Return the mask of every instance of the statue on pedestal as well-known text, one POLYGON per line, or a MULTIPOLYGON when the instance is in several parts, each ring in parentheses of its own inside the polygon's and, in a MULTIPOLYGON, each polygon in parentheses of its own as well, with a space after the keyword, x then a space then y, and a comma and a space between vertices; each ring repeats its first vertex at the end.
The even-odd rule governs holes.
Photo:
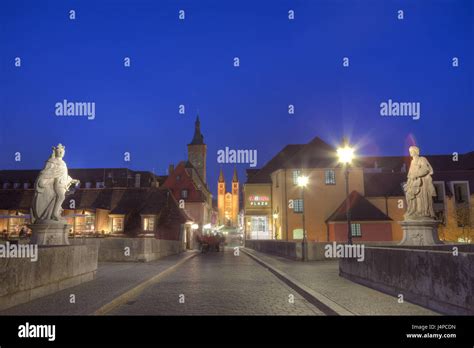
POLYGON ((66 222, 61 216, 62 212, 62 206, 67 192, 71 186, 79 183, 79 180, 72 179, 68 174, 67 166, 63 159, 65 152, 65 148, 61 143, 57 146, 52 148, 53 152, 35 182, 35 193, 32 204, 31 211, 32 224, 28 226, 32 229, 32 242, 42 245, 69 245, 68 238, 69 227, 66 222))
POLYGON ((435 219, 433 207, 433 197, 436 196, 436 192, 432 182, 433 169, 425 157, 420 157, 420 152, 419 148, 415 146, 410 146, 409 151, 412 160, 408 174, 408 179, 404 187, 407 203, 407 211, 405 215, 405 220, 435 219))
POLYGON ((421 157, 419 148, 415 146, 410 146, 409 151, 412 160, 407 177, 407 181, 403 186, 405 193, 407 204, 407 210, 404 216, 404 221, 399 222, 402 227, 404 234, 400 245, 429 245, 442 244, 439 240, 437 230, 438 221, 436 221, 433 206, 433 197, 436 196, 436 191, 432 182, 433 169, 425 157, 421 157))

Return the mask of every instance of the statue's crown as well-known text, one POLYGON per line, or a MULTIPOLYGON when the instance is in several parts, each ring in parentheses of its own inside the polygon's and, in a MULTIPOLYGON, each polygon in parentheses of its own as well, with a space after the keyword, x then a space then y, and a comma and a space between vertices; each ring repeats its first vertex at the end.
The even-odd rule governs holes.
POLYGON ((63 150, 65 149, 65 145, 64 147, 60 142, 56 147, 52 147, 56 150, 63 150))

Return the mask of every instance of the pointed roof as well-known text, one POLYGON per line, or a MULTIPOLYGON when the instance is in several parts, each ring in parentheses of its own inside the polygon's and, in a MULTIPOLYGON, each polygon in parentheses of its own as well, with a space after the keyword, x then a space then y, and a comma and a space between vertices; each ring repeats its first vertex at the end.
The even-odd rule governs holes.
POLYGON ((274 171, 283 167, 283 164, 295 153, 305 145, 297 144, 288 144, 281 150, 269 161, 260 169, 247 169, 247 183, 271 183, 271 179, 270 174, 274 171))
POLYGON ((220 183, 225 182, 225 181, 224 177, 223 172, 221 167, 219 176, 218 181, 220 183))
POLYGON ((234 167, 234 170, 232 182, 238 182, 238 179, 236 167, 234 167))
MULTIPOLYGON (((393 220, 380 210, 365 198, 358 192, 354 190, 349 196, 351 216, 351 221, 391 221, 393 220)), ((342 203, 326 221, 327 222, 339 222, 347 220, 346 211, 346 200, 344 199, 342 203)))
POLYGON ((306 144, 302 145, 283 165, 284 168, 314 168, 335 167, 337 164, 336 149, 324 141, 320 138, 316 136, 316 137, 306 144))
POLYGON ((200 125, 199 115, 198 114, 195 123, 195 128, 194 135, 192 141, 187 145, 204 145, 204 137, 201 132, 200 125))

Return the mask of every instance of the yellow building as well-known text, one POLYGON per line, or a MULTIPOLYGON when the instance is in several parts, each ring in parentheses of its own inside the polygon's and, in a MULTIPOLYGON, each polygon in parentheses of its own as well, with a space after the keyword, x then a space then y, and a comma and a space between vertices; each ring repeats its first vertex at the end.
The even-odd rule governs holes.
MULTIPOLYGON (((346 198, 346 193, 344 169, 338 162, 335 148, 317 137, 306 144, 291 144, 286 146, 273 158, 260 169, 247 170, 247 181, 244 186, 245 231, 247 239, 266 239, 301 240, 303 236, 302 213, 304 204, 306 234, 309 241, 342 240, 347 237, 347 226, 341 217, 341 205, 343 210, 346 198), (308 176, 308 181, 303 198, 302 188, 297 185, 298 176, 308 176)), ((353 216, 351 228, 352 237, 357 241, 400 241, 404 235, 399 224, 406 210, 406 203, 402 186, 405 181, 411 159, 407 156, 386 156, 370 157, 358 157, 352 164, 349 171, 349 189, 353 198, 351 205, 353 216)), ((459 155, 459 162, 453 162, 451 155, 426 156, 434 169, 433 181, 437 194, 434 198, 434 209, 440 222, 440 239, 459 242, 474 242, 474 152, 465 154, 459 155)))
POLYGON ((231 192, 226 192, 226 186, 225 179, 221 168, 220 174, 218 180, 218 221, 219 225, 224 225, 229 226, 238 227, 239 201, 239 183, 236 169, 234 168, 233 178, 232 181, 231 192))

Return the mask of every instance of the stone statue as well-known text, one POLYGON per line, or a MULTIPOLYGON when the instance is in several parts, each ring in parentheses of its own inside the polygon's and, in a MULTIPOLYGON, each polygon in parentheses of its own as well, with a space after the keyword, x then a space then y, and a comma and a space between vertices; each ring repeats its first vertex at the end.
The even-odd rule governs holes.
POLYGON ((68 170, 66 164, 63 160, 65 152, 65 147, 61 144, 52 148, 53 152, 49 159, 47 160, 44 168, 40 173, 35 183, 35 193, 32 204, 31 213, 32 221, 35 225, 39 222, 55 221, 62 222, 64 221, 61 216, 62 210, 61 206, 65 198, 66 193, 71 185, 79 183, 79 181, 71 178, 68 174, 68 170))
POLYGON ((405 215, 405 220, 433 220, 435 216, 433 208, 433 197, 436 196, 436 192, 432 182, 431 174, 433 174, 433 170, 427 159, 419 156, 420 152, 419 148, 415 146, 410 146, 409 151, 410 155, 412 158, 407 178, 408 179, 404 187, 407 203, 407 211, 405 215))

